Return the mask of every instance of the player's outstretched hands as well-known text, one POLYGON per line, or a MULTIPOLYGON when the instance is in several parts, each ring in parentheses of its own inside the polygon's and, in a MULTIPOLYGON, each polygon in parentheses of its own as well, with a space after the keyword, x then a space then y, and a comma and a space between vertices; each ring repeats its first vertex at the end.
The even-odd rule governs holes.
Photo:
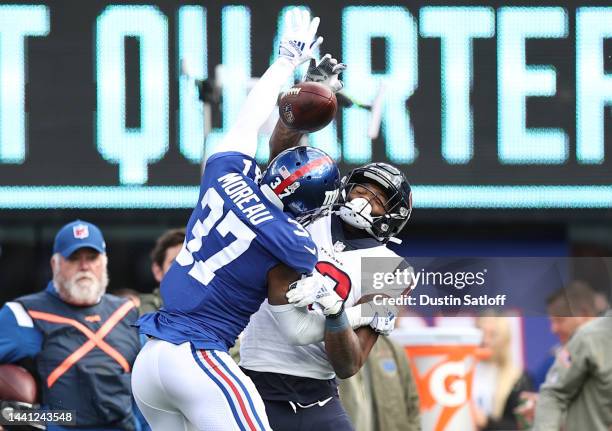
POLYGON ((313 53, 322 42, 324 38, 316 36, 320 20, 317 16, 311 20, 309 11, 298 8, 293 8, 287 12, 285 20, 285 31, 281 40, 279 50, 279 55, 289 59, 296 67, 314 57, 313 53))
POLYGON ((340 297, 334 290, 334 283, 315 271, 312 275, 304 278, 291 284, 289 289, 286 295, 288 302, 292 304, 296 307, 305 307, 316 302, 322 309, 323 313, 327 316, 339 313, 342 307, 343 301, 340 297))
POLYGON ((338 60, 332 57, 331 54, 325 54, 318 62, 314 59, 311 59, 308 70, 304 79, 306 82, 310 81, 320 83, 325 85, 331 89, 335 93, 339 91, 343 88, 343 83, 339 78, 339 74, 345 70, 347 66, 343 63, 338 63, 338 60))
POLYGON ((385 304, 378 304, 376 305, 372 302, 368 302, 362 305, 362 316, 373 316, 372 320, 369 325, 373 330, 382 335, 388 336, 393 331, 398 313, 398 309, 394 306, 385 304))

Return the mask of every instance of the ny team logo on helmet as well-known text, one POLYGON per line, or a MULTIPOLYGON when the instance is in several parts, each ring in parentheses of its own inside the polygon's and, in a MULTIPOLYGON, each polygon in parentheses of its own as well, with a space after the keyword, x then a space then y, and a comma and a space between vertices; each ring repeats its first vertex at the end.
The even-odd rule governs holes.
POLYGON ((324 151, 308 146, 300 146, 285 150, 276 156, 269 164, 262 176, 260 186, 263 193, 273 202, 291 215, 302 224, 306 225, 321 216, 325 215, 336 201, 339 195, 340 179, 339 171, 335 163, 324 151))
POLYGON ((338 206, 341 211, 343 207, 352 210, 347 204, 348 197, 352 189, 358 185, 367 188, 364 184, 372 183, 381 186, 385 192, 387 199, 385 206, 385 214, 381 216, 367 216, 368 226, 365 230, 380 241, 385 242, 399 233, 407 223, 412 211, 412 196, 410 184, 402 172, 393 166, 385 163, 371 163, 352 170, 347 177, 343 178, 338 206))

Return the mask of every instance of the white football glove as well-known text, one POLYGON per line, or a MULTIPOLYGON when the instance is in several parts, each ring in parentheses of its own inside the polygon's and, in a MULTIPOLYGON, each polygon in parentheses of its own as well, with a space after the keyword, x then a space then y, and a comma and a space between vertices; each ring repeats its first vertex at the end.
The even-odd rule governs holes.
POLYGON ((292 304, 296 307, 305 307, 316 302, 322 308, 323 314, 327 316, 339 313, 343 304, 342 298, 334 291, 335 283, 319 273, 315 271, 312 275, 304 278, 291 284, 286 295, 288 302, 292 304))
POLYGON ((317 63, 315 59, 311 59, 309 67, 305 76, 304 81, 310 81, 324 84, 328 87, 335 93, 339 91, 343 88, 343 83, 338 77, 340 73, 346 69, 346 64, 339 62, 329 54, 324 55, 317 63))
POLYGON ((397 307, 386 304, 375 305, 373 302, 362 304, 362 316, 373 316, 369 325, 373 330, 382 335, 388 336, 393 331, 398 313, 397 307))
POLYGON ((310 19, 310 13, 306 10, 298 8, 293 8, 287 12, 285 20, 285 31, 281 40, 279 50, 279 56, 289 59, 296 67, 312 58, 313 53, 322 42, 324 38, 316 36, 320 20, 318 17, 310 19))

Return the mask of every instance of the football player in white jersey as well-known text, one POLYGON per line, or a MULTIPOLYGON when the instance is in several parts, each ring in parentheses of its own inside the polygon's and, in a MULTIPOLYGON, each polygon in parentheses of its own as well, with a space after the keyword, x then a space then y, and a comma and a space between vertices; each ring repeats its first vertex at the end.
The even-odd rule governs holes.
MULTIPOLYGON (((344 180, 339 208, 336 212, 314 222, 308 229, 318 249, 317 276, 300 281, 297 288, 288 293, 289 301, 300 307, 315 302, 319 311, 286 305, 274 306, 264 302, 258 312, 253 315, 242 337, 240 365, 255 384, 264 401, 270 424, 276 431, 291 430, 349 430, 353 427, 339 400, 335 377, 347 378, 356 373, 364 363, 379 334, 388 335, 394 327, 395 311, 387 307, 375 314, 370 303, 356 305, 362 298, 362 290, 372 286, 362 286, 361 259, 369 257, 398 258, 385 244, 405 227, 411 212, 412 204, 410 185, 402 173, 393 166, 382 163, 372 163, 353 170, 344 180)), ((344 68, 327 54, 318 65, 311 65, 307 78, 316 76, 336 91, 342 86, 336 75, 344 68)), ((279 121, 270 142, 271 156, 299 142, 300 134, 285 128, 279 121)), ((402 265, 408 266, 402 259, 402 265)))

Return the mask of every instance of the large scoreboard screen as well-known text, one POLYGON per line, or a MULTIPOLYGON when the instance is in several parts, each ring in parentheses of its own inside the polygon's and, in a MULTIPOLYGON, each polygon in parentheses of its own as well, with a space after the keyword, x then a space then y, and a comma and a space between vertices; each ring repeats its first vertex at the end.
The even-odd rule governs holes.
MULTIPOLYGON (((310 143, 323 149, 340 162, 343 171, 375 159, 399 165, 413 184, 416 208, 554 208, 559 209, 612 208, 612 8, 609 1, 540 3, 512 2, 358 2, 316 0, 303 5, 321 18, 320 34, 326 37, 320 54, 330 52, 349 66, 343 75, 345 94, 362 104, 375 104, 374 111, 355 106, 341 109, 334 124, 310 136, 310 143), (381 125, 372 133, 375 116, 381 125)), ((121 2, 52 0, 35 4, 3 3, 0 9, 0 209, 91 208, 189 208, 196 202, 201 161, 233 122, 250 85, 273 60, 287 4, 279 1, 214 2, 160 1, 121 2), (221 85, 221 105, 214 106, 207 125, 191 78, 180 75, 186 61, 196 78, 215 78, 221 85)), ((268 137, 262 132, 257 160, 266 163, 268 137)))

